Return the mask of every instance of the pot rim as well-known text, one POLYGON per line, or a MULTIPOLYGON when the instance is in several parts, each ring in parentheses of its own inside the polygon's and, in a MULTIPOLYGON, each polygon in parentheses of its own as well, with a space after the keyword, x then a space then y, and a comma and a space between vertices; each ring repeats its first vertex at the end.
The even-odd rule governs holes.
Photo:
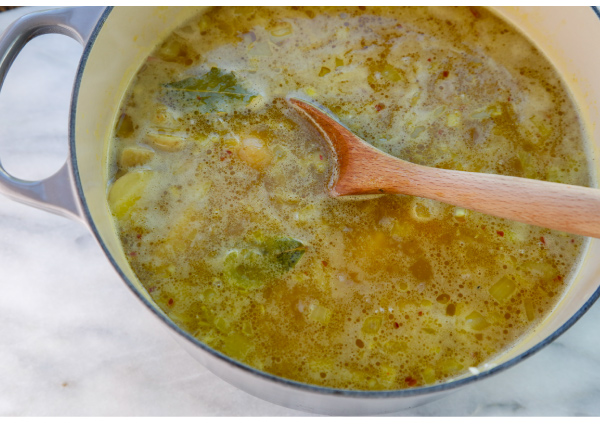
MULTIPOLYGON (((424 386, 411 389, 377 391, 349 390, 307 384, 280 377, 258 370, 227 356, 196 339, 176 325, 163 314, 158 307, 154 306, 136 289, 134 285, 123 272, 104 242, 102 237, 92 218, 81 182, 76 154, 75 131, 75 124, 77 112, 77 102, 82 78, 87 61, 99 33, 115 6, 108 6, 96 24, 88 42, 84 48, 75 79, 71 102, 69 121, 69 150, 75 185, 85 220, 112 266, 136 297, 155 315, 165 324, 185 339, 201 349, 230 365, 241 369, 257 377, 292 388, 312 392, 317 394, 330 395, 353 398, 404 398, 441 392, 450 391, 478 381, 510 368, 541 350, 560 336, 580 319, 600 297, 600 286, 596 290, 579 310, 575 313, 561 326, 550 335, 526 351, 507 361, 490 369, 471 376, 430 386, 424 386)), ((600 21, 600 8, 596 6, 591 6, 594 13, 600 21)))

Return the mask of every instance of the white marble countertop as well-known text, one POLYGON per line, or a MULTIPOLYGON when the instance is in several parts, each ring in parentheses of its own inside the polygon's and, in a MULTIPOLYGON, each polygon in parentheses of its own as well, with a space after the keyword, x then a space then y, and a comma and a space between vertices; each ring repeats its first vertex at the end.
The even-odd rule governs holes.
MULTIPOLYGON (((89 231, 80 224, 28 207, 0 197, 0 288, 0 416, 75 415, 204 415, 306 415, 252 397, 215 377, 187 354, 137 300, 116 274, 89 231)), ((600 409, 600 304, 596 304, 572 329, 539 353, 507 371, 427 405, 397 413, 402 416, 599 416, 600 409)), ((34 39, 15 63, 0 94, 0 157, 9 172, 26 180, 48 176, 63 163, 67 150, 67 123, 70 91, 82 48, 77 43, 63 36, 53 35, 34 39)), ((0 13, 0 30, 4 27, 21 12, 0 13)))

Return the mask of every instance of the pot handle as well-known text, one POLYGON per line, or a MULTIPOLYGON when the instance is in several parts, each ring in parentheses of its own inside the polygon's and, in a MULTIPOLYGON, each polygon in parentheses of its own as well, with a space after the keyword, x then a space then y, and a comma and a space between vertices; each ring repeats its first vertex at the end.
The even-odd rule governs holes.
MULTIPOLYGON (((0 89, 13 62, 24 46, 31 40, 40 35, 52 33, 67 35, 85 46, 104 11, 105 7, 79 7, 48 10, 25 15, 10 25, 0 37, 0 89)), ((82 220, 83 216, 74 181, 69 157, 63 166, 54 175, 39 181, 26 181, 10 176, 0 163, 0 192, 13 200, 39 208, 65 217, 82 220)))

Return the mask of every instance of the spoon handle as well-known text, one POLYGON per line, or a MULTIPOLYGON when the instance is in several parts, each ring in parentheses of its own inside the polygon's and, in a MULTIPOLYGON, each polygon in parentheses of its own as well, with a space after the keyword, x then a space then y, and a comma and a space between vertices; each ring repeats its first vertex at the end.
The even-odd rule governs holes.
POLYGON ((378 168, 380 192, 409 194, 432 199, 484 213, 521 222, 582 235, 600 238, 600 190, 584 187, 502 175, 478 173, 433 168, 412 164, 389 156, 383 158, 378 168))
POLYGON ((297 99, 290 99, 291 104, 295 107, 322 133, 332 150, 334 161, 334 169, 329 184, 329 192, 332 197, 352 195, 388 193, 395 194, 405 194, 427 198, 495 216, 576 234, 600 238, 600 190, 583 187, 508 176, 441 169, 417 165, 391 156, 371 146, 324 112, 314 106, 297 99))

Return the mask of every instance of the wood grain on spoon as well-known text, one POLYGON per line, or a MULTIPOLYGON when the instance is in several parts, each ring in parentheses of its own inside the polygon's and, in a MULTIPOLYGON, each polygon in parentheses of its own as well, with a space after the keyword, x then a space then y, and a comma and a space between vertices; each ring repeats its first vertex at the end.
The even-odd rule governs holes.
POLYGON ((600 190, 590 188, 508 176, 441 169, 417 165, 391 156, 371 146, 321 110, 303 101, 292 98, 290 102, 320 131, 333 149, 334 169, 329 185, 329 194, 334 197, 350 195, 377 194, 403 194, 428 198, 472 210, 525 223, 576 234, 600 238, 600 190))

